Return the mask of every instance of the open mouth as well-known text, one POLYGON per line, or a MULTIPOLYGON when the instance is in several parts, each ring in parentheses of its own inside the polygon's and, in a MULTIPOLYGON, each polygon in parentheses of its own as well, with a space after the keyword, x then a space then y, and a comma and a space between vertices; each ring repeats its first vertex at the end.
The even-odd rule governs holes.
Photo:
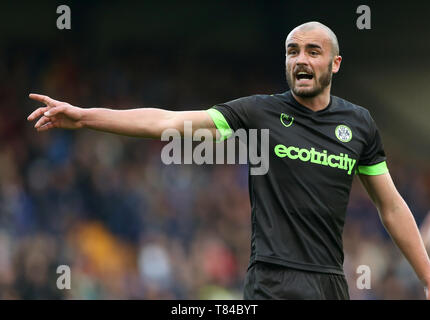
POLYGON ((298 81, 305 80, 309 80, 313 79, 313 74, 306 72, 302 71, 297 73, 296 74, 296 78, 298 81))

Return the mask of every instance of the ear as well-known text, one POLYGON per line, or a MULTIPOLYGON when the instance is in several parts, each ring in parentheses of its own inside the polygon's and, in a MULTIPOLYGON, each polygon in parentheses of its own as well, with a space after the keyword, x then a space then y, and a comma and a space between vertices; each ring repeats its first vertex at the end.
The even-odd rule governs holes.
POLYGON ((334 74, 338 72, 339 71, 342 59, 342 57, 338 55, 333 58, 332 67, 332 73, 334 74))

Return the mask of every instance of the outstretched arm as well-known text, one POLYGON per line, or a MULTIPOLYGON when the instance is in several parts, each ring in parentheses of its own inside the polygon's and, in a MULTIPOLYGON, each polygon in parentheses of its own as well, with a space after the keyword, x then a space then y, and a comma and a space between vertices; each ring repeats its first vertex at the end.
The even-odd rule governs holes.
POLYGON ((171 111, 154 108, 146 108, 123 110, 117 110, 102 108, 82 108, 70 105, 69 103, 58 101, 44 95, 34 94, 30 94, 29 97, 34 100, 44 103, 46 105, 37 109, 27 118, 30 121, 38 119, 34 127, 39 131, 45 131, 54 128, 72 129, 87 128, 123 135, 139 137, 159 139, 165 129, 176 129, 184 136, 184 121, 192 121, 192 131, 203 128, 211 130, 213 137, 216 137, 216 128, 214 123, 209 115, 206 111, 171 111))
POLYGON ((428 252, 430 252, 430 210, 427 214, 427 215, 421 225, 420 228, 421 233, 424 244, 428 252))
POLYGON ((360 175, 361 181, 375 205, 379 213, 382 222, 391 237, 414 269, 418 277, 425 286, 426 298, 430 299, 428 292, 428 288, 430 288, 430 261, 418 228, 414 218, 410 210, 396 188, 389 173, 378 175, 360 175))

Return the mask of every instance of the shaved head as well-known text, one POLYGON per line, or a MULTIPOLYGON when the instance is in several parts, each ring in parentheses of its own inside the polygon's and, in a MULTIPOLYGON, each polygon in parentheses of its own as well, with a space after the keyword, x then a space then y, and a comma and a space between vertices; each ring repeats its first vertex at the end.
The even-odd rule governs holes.
POLYGON ((339 46, 337 38, 333 31, 328 27, 321 23, 320 22, 312 21, 313 22, 308 22, 298 26, 295 28, 288 34, 287 39, 288 40, 294 32, 299 31, 307 31, 315 29, 319 29, 325 31, 328 40, 330 41, 332 49, 332 55, 335 56, 339 55, 339 46))
POLYGON ((342 58, 339 54, 339 47, 337 37, 330 28, 318 22, 309 22, 298 26, 291 31, 288 35, 285 42, 286 56, 286 76, 288 84, 295 96, 307 99, 324 96, 328 100, 331 86, 332 75, 338 72, 342 58))

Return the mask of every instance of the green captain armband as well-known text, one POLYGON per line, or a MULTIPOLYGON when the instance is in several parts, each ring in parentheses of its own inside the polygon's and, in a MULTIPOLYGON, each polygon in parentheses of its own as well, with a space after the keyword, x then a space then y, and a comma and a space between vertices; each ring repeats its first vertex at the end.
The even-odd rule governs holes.
POLYGON ((230 127, 228 123, 221 112, 213 108, 206 110, 212 119, 217 129, 221 135, 220 139, 216 142, 220 142, 228 138, 232 135, 233 131, 230 127))
POLYGON ((367 166, 363 165, 359 165, 356 170, 356 174, 369 175, 380 175, 388 172, 386 161, 384 161, 373 165, 367 166))

